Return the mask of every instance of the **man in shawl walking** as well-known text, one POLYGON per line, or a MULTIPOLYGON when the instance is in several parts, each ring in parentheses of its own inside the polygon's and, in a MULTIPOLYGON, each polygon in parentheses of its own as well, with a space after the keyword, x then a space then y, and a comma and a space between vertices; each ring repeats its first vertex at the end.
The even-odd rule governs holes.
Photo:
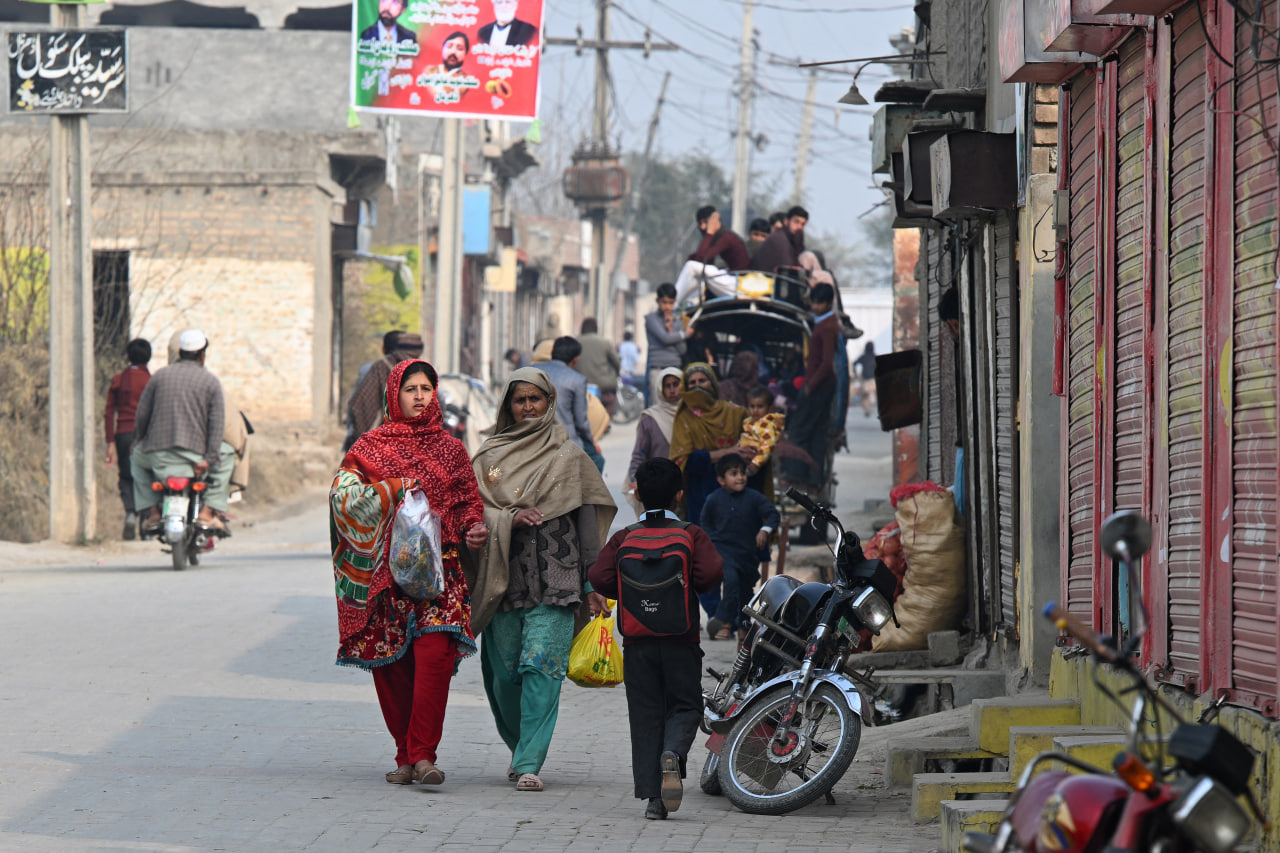
POLYGON ((348 409, 349 415, 348 436, 352 443, 366 432, 379 425, 383 417, 383 405, 386 383, 394 367, 406 360, 418 358, 423 350, 423 339, 418 333, 401 333, 398 337, 394 349, 372 364, 353 392, 348 409))

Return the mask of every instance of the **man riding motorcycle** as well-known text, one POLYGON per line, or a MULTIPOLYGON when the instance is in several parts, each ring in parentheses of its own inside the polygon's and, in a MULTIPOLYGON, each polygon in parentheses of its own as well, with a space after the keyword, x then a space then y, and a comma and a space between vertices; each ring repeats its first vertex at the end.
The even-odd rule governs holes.
POLYGON ((209 340, 199 329, 188 329, 179 338, 179 361, 157 371, 139 399, 135 429, 135 445, 131 463, 134 479, 135 501, 143 534, 161 523, 159 497, 151 488, 152 482, 168 475, 187 476, 193 471, 196 477, 207 479, 208 490, 196 522, 210 529, 224 531, 225 525, 215 512, 226 512, 231 473, 236 459, 234 450, 224 442, 225 405, 220 382, 204 365, 209 340))

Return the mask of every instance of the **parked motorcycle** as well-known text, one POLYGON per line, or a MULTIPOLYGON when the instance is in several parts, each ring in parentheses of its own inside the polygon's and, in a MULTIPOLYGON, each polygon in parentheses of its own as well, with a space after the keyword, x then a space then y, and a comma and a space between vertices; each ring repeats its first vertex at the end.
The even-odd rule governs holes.
POLYGON ((711 735, 707 743, 710 752, 700 780, 704 793, 723 794, 742 812, 777 815, 790 812, 830 793, 852 762, 859 744, 863 721, 872 711, 867 697, 874 687, 857 675, 840 671, 845 655, 861 643, 863 629, 877 634, 894 616, 891 602, 897 579, 881 561, 865 559, 857 534, 846 532, 829 507, 792 488, 787 496, 806 508, 814 521, 831 525, 836 531, 834 581, 804 583, 783 574, 769 579, 743 610, 751 625, 730 673, 707 672, 719 683, 704 695, 703 729, 711 735))
MULTIPOLYGON (((1047 617, 1076 640, 1099 663, 1129 678, 1137 697, 1130 714, 1128 748, 1116 755, 1112 770, 1096 767, 1063 752, 1040 753, 1025 769, 995 834, 967 832, 961 846, 970 853, 1081 853, 1087 851, 1177 853, 1229 853, 1248 831, 1252 821, 1238 800, 1245 797, 1258 823, 1266 821, 1248 786, 1254 754, 1224 728, 1212 723, 1224 699, 1211 705, 1194 724, 1184 721, 1173 706, 1149 685, 1135 659, 1148 618, 1140 595, 1133 595, 1137 605, 1133 634, 1117 648, 1109 638, 1102 638, 1054 602, 1043 610, 1047 617), (1166 742, 1158 729, 1162 715, 1177 723, 1166 742), (1072 770, 1037 770, 1052 761, 1072 770), (1157 727, 1154 738, 1142 736, 1153 720, 1157 727)), ((1099 533, 1102 549, 1127 575, 1131 591, 1140 590, 1135 563, 1151 545, 1150 523, 1134 512, 1118 512, 1105 521, 1099 533)), ((1103 693, 1118 704, 1121 699, 1099 682, 1103 693)))
POLYGON ((159 525, 143 529, 142 538, 152 537, 169 546, 174 570, 181 571, 188 565, 198 565, 200 555, 212 549, 216 539, 230 537, 230 530, 205 527, 198 519, 207 485, 205 480, 191 476, 168 476, 151 482, 151 489, 161 495, 161 521, 159 525))
POLYGON ((643 391, 635 385, 638 380, 626 374, 619 376, 619 383, 617 387, 615 409, 613 416, 613 422, 625 424, 637 420, 645 408, 643 391))

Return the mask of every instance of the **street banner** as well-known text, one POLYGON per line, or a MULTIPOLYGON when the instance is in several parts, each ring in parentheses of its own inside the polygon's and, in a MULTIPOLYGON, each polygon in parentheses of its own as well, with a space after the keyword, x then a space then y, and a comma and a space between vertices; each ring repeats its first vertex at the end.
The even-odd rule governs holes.
POLYGON ((543 8, 543 0, 357 0, 353 3, 352 104, 356 109, 387 113, 533 120, 537 115, 543 8))
POLYGON ((9 31, 5 34, 8 64, 8 95, 5 111, 12 113, 47 114, 64 114, 128 112, 126 77, 126 31, 122 28, 96 28, 92 29, 9 31))

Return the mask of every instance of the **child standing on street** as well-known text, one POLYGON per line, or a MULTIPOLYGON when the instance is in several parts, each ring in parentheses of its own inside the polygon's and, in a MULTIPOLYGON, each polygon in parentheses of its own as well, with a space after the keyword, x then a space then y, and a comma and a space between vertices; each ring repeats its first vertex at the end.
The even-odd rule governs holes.
POLYGON ((612 535, 587 575, 593 590, 617 600, 625 653, 625 685, 631 741, 635 797, 647 801, 645 819, 661 820, 680 807, 687 759, 702 714, 700 629, 696 594, 716 587, 722 579, 722 561, 707 534, 698 526, 681 522, 673 510, 682 498, 682 472, 672 460, 657 457, 641 464, 635 473, 636 493, 646 509, 642 521, 612 535), (629 582, 636 571, 681 573, 684 584, 665 584, 676 596, 675 600, 655 593, 642 614, 628 605, 637 596, 629 582), (661 549, 646 550, 646 544, 663 541, 661 549))
POLYGON ((766 547, 769 536, 780 522, 779 511, 761 493, 747 486, 747 463, 737 454, 727 454, 716 462, 717 479, 721 487, 709 496, 704 506, 701 523, 724 562, 724 582, 720 606, 714 617, 708 620, 708 633, 715 639, 731 639, 742 622, 741 610, 750 600, 755 585, 760 579, 758 550, 766 547))

